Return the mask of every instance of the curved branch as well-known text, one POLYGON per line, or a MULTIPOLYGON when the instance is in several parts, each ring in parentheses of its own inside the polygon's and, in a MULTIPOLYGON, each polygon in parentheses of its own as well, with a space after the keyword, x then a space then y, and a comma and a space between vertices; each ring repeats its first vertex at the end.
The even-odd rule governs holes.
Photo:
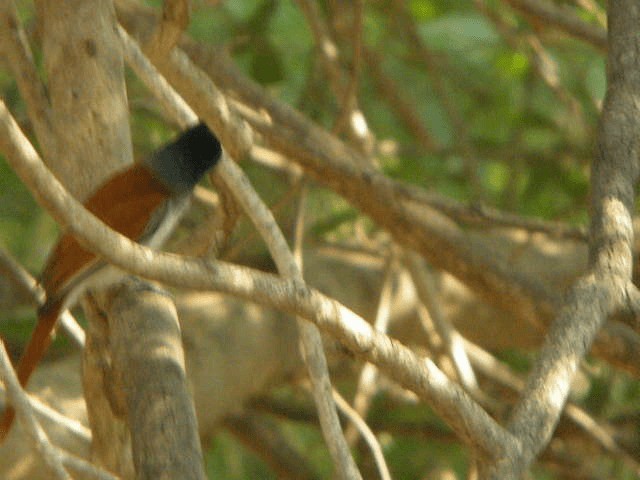
POLYGON ((431 360, 418 357, 404 345, 376 331, 363 319, 336 301, 327 297, 297 280, 286 280, 247 268, 211 260, 188 258, 154 251, 133 242, 109 228, 88 212, 72 197, 46 168, 5 107, 0 101, 0 149, 23 182, 60 223, 67 226, 82 243, 115 265, 142 277, 158 280, 166 284, 199 290, 215 290, 235 295, 248 300, 277 308, 312 321, 323 330, 335 337, 353 353, 372 363, 430 404, 456 432, 461 438, 476 450, 492 457, 499 457, 504 449, 515 442, 467 393, 448 379, 431 360))
MULTIPOLYGON (((465 213, 471 224, 479 217, 481 223, 495 216, 490 209, 484 221, 484 214, 474 215, 472 209, 464 209, 446 198, 433 203, 438 197, 422 189, 393 180, 375 171, 361 171, 353 167, 353 156, 357 154, 289 106, 272 98, 259 86, 240 73, 231 60, 218 52, 214 55, 193 42, 185 44, 186 47, 218 85, 239 95, 244 102, 268 115, 269 121, 247 118, 257 131, 263 133, 266 142, 277 152, 295 161, 308 174, 321 184, 337 192, 393 235, 397 242, 418 252, 434 267, 451 273, 490 304, 514 316, 517 321, 541 327, 550 323, 560 303, 559 293, 536 279, 503 263, 483 246, 470 240, 467 232, 450 220, 455 217, 452 212, 465 213)), ((608 361, 636 375, 640 375, 640 340, 632 331, 615 322, 607 322, 594 345, 594 351, 608 361), (612 338, 619 348, 611 348, 612 338)), ((544 226, 535 221, 528 223, 506 214, 500 223, 539 231, 556 232, 561 235, 569 234, 549 225, 544 226)), ((576 238, 583 236, 579 230, 568 235, 576 238)))
POLYGON ((590 271, 571 288, 563 308, 553 324, 529 378, 527 386, 509 421, 508 430, 522 441, 522 450, 509 449, 508 460, 500 465, 490 465, 484 472, 492 478, 518 478, 549 441, 564 407, 574 375, 600 329, 609 316, 626 305, 631 282, 633 258, 633 238, 632 215, 634 207, 634 190, 640 171, 640 108, 637 101, 640 91, 640 33, 637 27, 640 22, 640 5, 634 0, 610 0, 609 5, 609 62, 607 72, 608 86, 598 132, 598 145, 592 165, 592 209, 589 250, 591 263, 590 271))
POLYGON ((590 43, 594 46, 602 50, 606 50, 607 46, 607 34, 606 30, 598 26, 592 25, 587 23, 576 15, 570 12, 566 9, 544 0, 504 0, 508 3, 515 9, 532 16, 547 24, 552 25, 574 36, 590 43))
MULTIPOLYGON (((314 396, 318 408, 320 423, 339 474, 345 479, 356 479, 361 478, 343 435, 335 406, 330 394, 332 388, 321 338, 316 326, 299 319, 298 323, 303 353, 313 387, 314 396)), ((242 170, 227 158, 223 158, 218 167, 219 174, 262 236, 282 275, 286 277, 302 281, 302 274, 272 214, 257 195, 242 170)), ((132 58, 139 62, 137 69, 144 71, 146 79, 150 81, 149 86, 155 86, 154 93, 171 103, 179 118, 195 121, 195 114, 179 96, 148 63, 143 55, 138 55, 136 46, 123 29, 119 27, 119 34, 126 44, 132 58)), ((191 75, 187 78, 192 78, 197 72, 187 62, 183 66, 191 75)))

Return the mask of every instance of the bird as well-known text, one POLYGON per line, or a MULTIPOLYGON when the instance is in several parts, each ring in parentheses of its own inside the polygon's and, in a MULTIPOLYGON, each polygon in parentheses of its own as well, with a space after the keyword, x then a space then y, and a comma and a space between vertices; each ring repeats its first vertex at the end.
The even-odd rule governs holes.
MULTIPOLYGON (((172 142, 164 146, 142 161, 117 173, 100 186, 84 203, 85 208, 113 229, 129 238, 154 249, 160 248, 174 230, 189 204, 191 194, 196 184, 222 157, 222 148, 215 134, 202 122, 185 131, 172 142)), ((52 340, 54 328, 59 316, 66 310, 72 307, 87 290, 105 287, 116 282, 124 276, 125 272, 110 265, 96 254, 82 246, 72 233, 67 232, 62 235, 50 254, 40 277, 40 283, 46 293, 46 301, 38 309, 37 322, 29 341, 16 367, 16 372, 21 385, 24 387, 52 340)), ((13 408, 7 407, 0 422, 0 443, 9 432, 15 415, 13 408)))

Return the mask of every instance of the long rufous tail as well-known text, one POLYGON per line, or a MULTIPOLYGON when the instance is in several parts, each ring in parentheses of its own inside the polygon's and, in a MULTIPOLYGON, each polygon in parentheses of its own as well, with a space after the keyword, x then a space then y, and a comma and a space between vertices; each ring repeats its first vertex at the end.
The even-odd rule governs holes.
MULTIPOLYGON (((53 330, 57 320, 61 312, 61 305, 52 305, 44 311, 40 311, 38 315, 38 321, 25 350, 22 355, 16 369, 19 382, 24 388, 35 368, 43 356, 51 342, 53 334, 53 330)), ((11 406, 7 406, 0 422, 0 442, 2 442, 10 431, 15 415, 15 411, 11 406)))

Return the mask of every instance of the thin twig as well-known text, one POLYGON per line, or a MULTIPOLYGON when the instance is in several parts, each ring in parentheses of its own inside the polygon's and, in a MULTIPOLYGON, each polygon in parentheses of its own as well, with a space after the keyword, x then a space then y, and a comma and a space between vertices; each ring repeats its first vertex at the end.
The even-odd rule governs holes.
POLYGON ((406 46, 409 51, 413 51, 426 69, 433 89, 447 115, 456 139, 456 144, 464 163, 465 171, 472 199, 475 203, 483 200, 484 196, 483 188, 479 173, 479 156, 473 147, 473 143, 466 120, 457 103, 452 101, 454 97, 450 90, 449 82, 445 79, 435 55, 427 46, 418 32, 418 28, 409 11, 406 2, 399 0, 393 0, 393 7, 395 11, 394 19, 397 23, 398 33, 406 37, 406 46))
POLYGON ((0 29, 0 50, 6 57, 26 106, 29 117, 33 124, 38 138, 46 153, 51 154, 56 151, 54 143, 56 138, 52 133, 52 116, 50 104, 44 84, 40 79, 35 64, 33 54, 30 48, 26 34, 18 17, 14 1, 3 1, 0 7, 0 21, 2 25, 0 29))
POLYGON ((36 419, 27 395, 20 385, 11 363, 3 342, 0 342, 0 375, 6 386, 7 394, 16 413, 18 419, 28 435, 31 439, 30 445, 34 447, 41 456, 48 468, 50 473, 59 479, 71 479, 68 473, 65 469, 58 450, 53 447, 36 419))
POLYGON ((45 292, 33 277, 8 250, 0 245, 0 270, 3 274, 6 280, 15 284, 21 291, 25 292, 31 302, 36 305, 41 305, 45 300, 45 292))
MULTIPOLYGON (((387 254, 384 270, 384 274, 380 291, 374 325, 375 330, 383 333, 387 333, 390 318, 393 295, 393 287, 397 274, 397 266, 395 260, 395 254, 392 247, 387 254)), ((353 401, 353 410, 365 419, 377 389, 378 369, 373 365, 368 363, 363 366, 359 376, 353 401)), ((354 428, 355 424, 352 424, 352 428, 347 431, 346 436, 349 444, 353 445, 357 439, 358 430, 354 428)))
MULTIPOLYGON (((535 72, 550 89, 560 102, 565 105, 570 114, 571 121, 583 126, 585 121, 580 102, 560 83, 559 68, 557 63, 546 50, 537 35, 527 34, 522 37, 528 47, 525 51, 530 60, 535 72)), ((488 8, 484 0, 474 0, 475 7, 491 21, 509 46, 516 51, 522 51, 520 37, 499 13, 488 8)), ((575 129, 575 125, 570 128, 575 129)))
MULTIPOLYGON (((364 5, 364 0, 355 0, 353 3, 353 25, 351 31, 353 50, 351 65, 349 72, 348 81, 342 98, 340 102, 340 111, 336 119, 334 126, 334 132, 339 132, 346 125, 351 124, 351 128, 355 130, 357 129, 355 124, 356 120, 353 116, 362 115, 357 106, 357 91, 359 83, 362 59, 362 48, 364 5)), ((362 136, 367 132, 357 132, 362 136)))
POLYGON ((425 306, 443 343, 443 347, 451 361, 454 367, 460 382, 469 390, 473 392, 478 389, 478 383, 465 349, 462 338, 446 319, 435 299, 436 294, 433 280, 424 263, 418 256, 408 251, 404 258, 407 267, 411 275, 420 302, 425 306))
POLYGON ((382 63, 382 58, 379 53, 372 49, 363 47, 363 58, 366 64, 368 73, 376 88, 389 107, 395 115, 405 126, 415 140, 425 151, 430 152, 441 148, 438 142, 429 131, 419 114, 403 92, 403 89, 398 86, 392 77, 385 72, 382 63))
MULTIPOLYGON (((0 262, 4 270, 9 273, 11 277, 29 293, 33 302, 39 306, 45 303, 45 292, 27 270, 15 259, 11 255, 11 254, 0 246, 0 262)), ((64 330, 73 341, 81 348, 84 346, 84 331, 77 321, 67 310, 60 318, 60 322, 64 330)))
MULTIPOLYGON (((327 75, 333 93, 341 108, 335 123, 334 132, 339 131, 343 125, 348 126, 348 132, 351 138, 355 139, 359 150, 367 154, 371 152, 372 134, 364 116, 358 107, 356 94, 360 59, 360 41, 361 32, 354 32, 355 37, 354 52, 354 63, 350 79, 346 85, 338 47, 330 34, 321 10, 316 2, 309 0, 295 0, 310 26, 310 27, 322 65, 327 75)), ((361 29, 361 9, 356 8, 354 21, 355 27, 361 29)), ((367 156, 360 158, 366 162, 363 166, 372 166, 372 159, 367 156)))
POLYGON ((349 404, 335 389, 333 395, 336 402, 341 411, 355 427, 371 450, 374 459, 379 473, 382 480, 391 480, 391 475, 388 468, 381 445, 373 432, 369 427, 360 414, 353 408, 349 404))
MULTIPOLYGON (((303 354, 312 384, 322 430, 339 475, 346 480, 361 478, 344 437, 334 404, 330 397, 331 387, 326 360, 322 347, 321 337, 315 325, 299 319, 298 324, 301 338, 303 354)), ((218 168, 219 174, 230 187, 237 200, 256 227, 265 241, 282 275, 297 280, 302 280, 302 275, 271 213, 255 193, 242 172, 232 161, 224 158, 218 168)))

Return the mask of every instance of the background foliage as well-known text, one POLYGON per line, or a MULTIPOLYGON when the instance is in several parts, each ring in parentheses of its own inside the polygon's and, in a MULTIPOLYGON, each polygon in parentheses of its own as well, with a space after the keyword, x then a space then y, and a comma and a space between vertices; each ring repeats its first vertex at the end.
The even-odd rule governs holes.
MULTIPOLYGON (((374 0, 366 2, 363 21, 363 55, 358 90, 359 104, 376 139, 377 160, 387 174, 472 205, 488 205, 519 214, 583 225, 587 218, 588 168, 592 153, 598 116, 605 89, 604 56, 597 48, 518 13, 499 0, 413 0, 406 2, 408 17, 402 19, 395 1, 374 0), (398 110, 399 100, 418 120, 420 131, 398 110), (414 26, 420 42, 412 41, 406 25, 414 26)), ((216 44, 228 51, 244 72, 274 94, 331 131, 343 106, 329 88, 308 23, 295 2, 282 0, 238 0, 230 1, 195 1, 188 33, 197 41, 216 44)), ((467 468, 465 453, 424 405, 389 406, 393 399, 377 397, 368 419, 379 435, 395 478, 432 478, 440 468, 451 468, 461 479, 467 468)), ((37 205, 5 163, 0 161, 0 244, 14 254, 30 270, 38 273, 58 228, 37 205)), ((629 414, 637 414, 638 382, 593 360, 590 379, 580 399, 592 412, 612 422, 629 414)), ((344 201, 329 192, 312 188, 309 200, 308 235, 316 240, 350 238, 360 225, 373 235, 376 229, 344 201)), ((206 456, 212 478, 245 479, 276 477, 255 453, 243 448, 233 434, 223 433, 215 438, 206 456)), ((170 138, 173 132, 166 126, 152 99, 131 73, 128 81, 135 155, 144 155, 170 138)), ((300 450, 324 479, 332 475, 323 444, 309 410, 307 418, 282 420, 282 431, 300 450)), ((255 165, 246 165, 257 190, 272 205, 289 189, 289 179, 255 165)), ((16 352, 34 317, 32 310, 22 309, 0 314, 3 335, 16 352)), ((13 79, 0 69, 0 92, 20 121, 26 119, 13 79)), ((607 460, 592 468, 604 478, 632 478, 632 474, 616 461, 607 460)), ((567 2, 583 19, 597 26, 605 6, 603 1, 574 2, 593 6, 592 11, 567 2)), ((528 351, 514 350, 497 353, 514 368, 525 370, 529 361, 528 351)), ((348 72, 356 59, 338 28, 336 36, 342 65, 348 72)), ((532 478, 568 478, 544 460, 532 478)), ((336 1, 318 2, 324 14, 336 10, 336 1)), ((21 11, 27 24, 31 16, 30 4, 24 2, 21 11)), ((288 403, 298 394, 285 389, 282 395, 288 403)), ((298 399, 309 408, 309 397, 298 399)))

